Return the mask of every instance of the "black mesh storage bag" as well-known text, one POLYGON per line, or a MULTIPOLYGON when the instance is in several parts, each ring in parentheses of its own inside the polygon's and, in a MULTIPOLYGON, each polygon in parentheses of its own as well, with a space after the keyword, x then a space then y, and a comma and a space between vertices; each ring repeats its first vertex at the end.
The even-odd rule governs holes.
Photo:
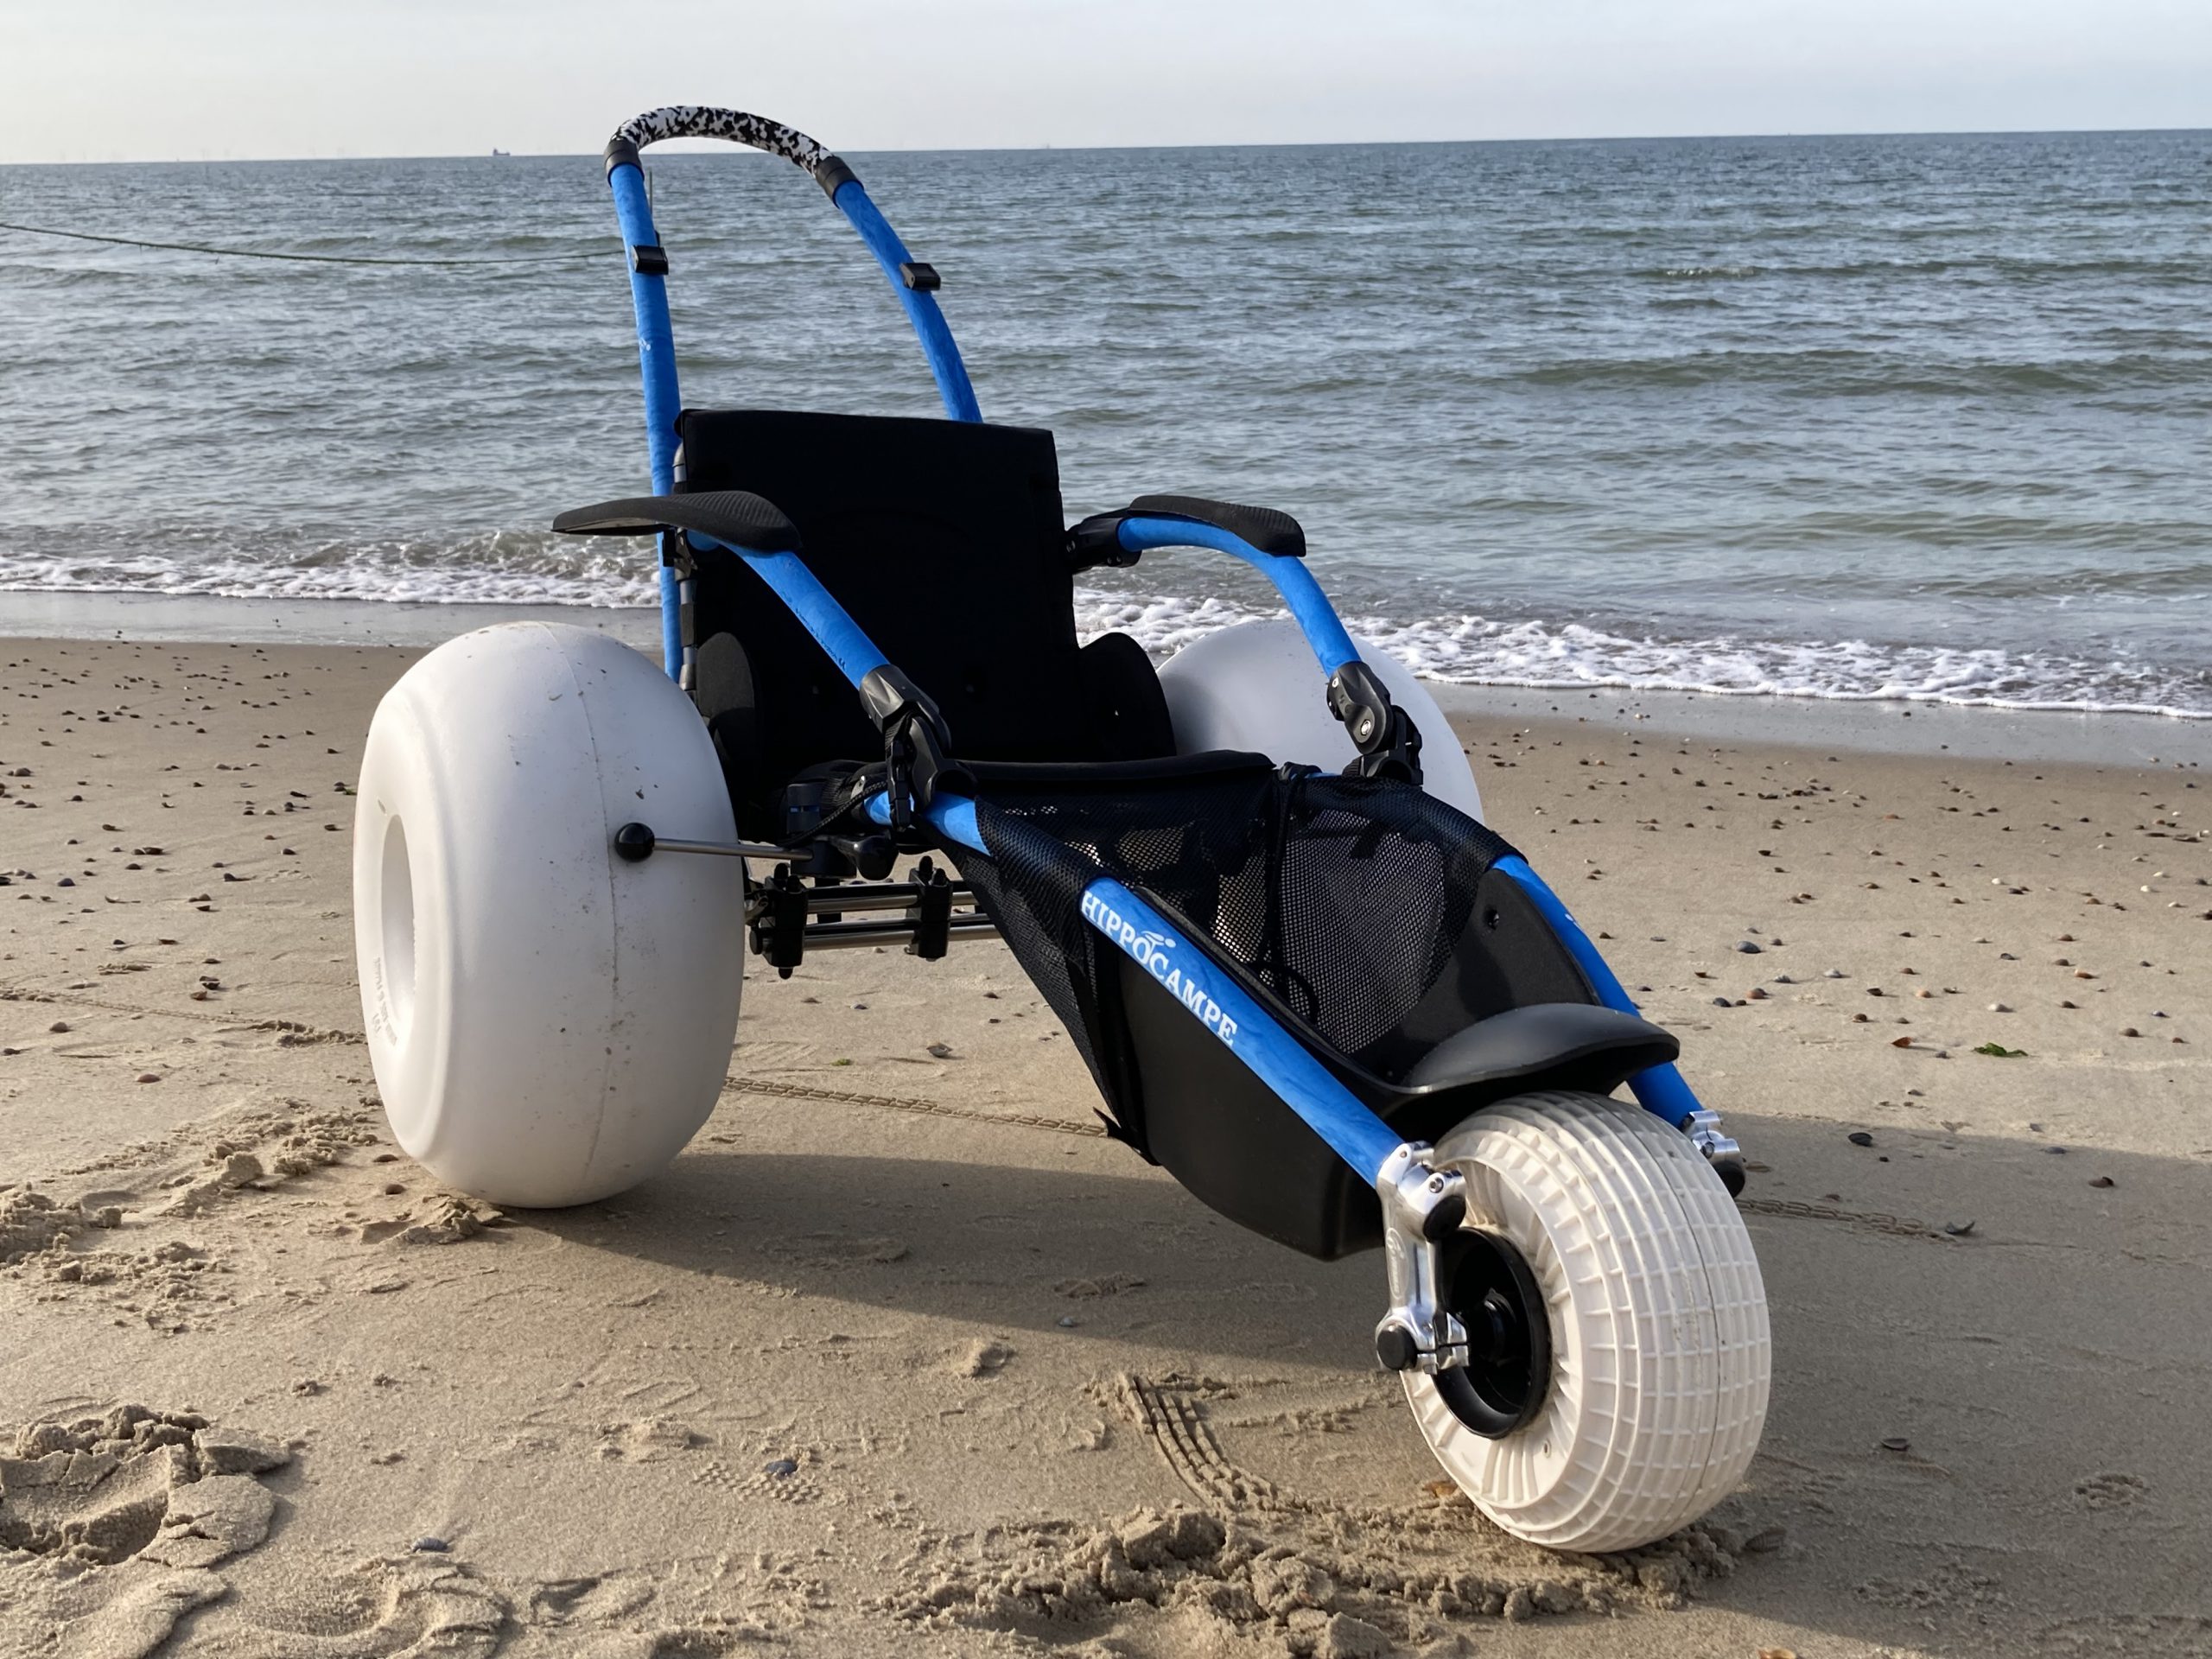
POLYGON ((1118 1134, 1144 1148, 1143 1115, 1121 1000, 1120 952, 1082 918, 1083 889, 1103 874, 1138 893, 1186 932, 1291 1030, 1303 1027, 1324 1051, 1386 1081, 1394 1081, 1444 1038, 1530 995, 1484 941, 1483 876, 1512 849, 1492 831, 1412 785, 1273 766, 1262 756, 1194 756, 1179 776, 1122 779, 1116 767, 976 766, 978 822, 989 856, 957 849, 951 854, 1021 964, 1066 1026, 1116 1116, 1118 1134))

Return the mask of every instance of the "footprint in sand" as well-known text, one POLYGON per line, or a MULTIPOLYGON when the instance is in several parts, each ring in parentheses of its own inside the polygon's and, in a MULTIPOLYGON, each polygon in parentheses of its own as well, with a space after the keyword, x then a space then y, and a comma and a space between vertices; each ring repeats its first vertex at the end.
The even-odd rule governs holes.
POLYGON ((657 1416, 630 1422, 605 1426, 593 1454, 603 1461, 656 1462, 708 1444, 707 1439, 676 1419, 657 1416))
POLYGON ((2133 1506, 2147 1494, 2147 1483, 2139 1477, 2126 1472, 2102 1472, 2079 1479, 2071 1489, 2075 1503, 2094 1513, 2133 1506))
POLYGON ((410 1554, 375 1559, 301 1580, 311 1587, 288 1597, 281 1609, 245 1605, 213 1610, 192 1630, 190 1652, 209 1659, 386 1659, 386 1656, 436 1656, 438 1659, 486 1659, 500 1646, 509 1625, 508 1601, 462 1564, 445 1557, 410 1554))
POLYGON ((133 1659, 165 1642, 180 1618, 226 1595, 228 1581, 210 1569, 263 1543, 277 1500, 256 1478, 289 1462, 289 1452, 255 1438, 213 1430, 201 1417, 124 1404, 99 1416, 31 1424, 15 1434, 11 1455, 0 1458, 0 1550, 20 1552, 0 1573, 0 1599, 24 1630, 45 1631, 37 1651, 133 1659))

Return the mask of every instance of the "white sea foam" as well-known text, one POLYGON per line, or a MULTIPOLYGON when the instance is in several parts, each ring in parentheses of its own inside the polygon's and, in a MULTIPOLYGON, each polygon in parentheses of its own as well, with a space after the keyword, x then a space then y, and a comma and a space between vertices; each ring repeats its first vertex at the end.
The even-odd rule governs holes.
MULTIPOLYGON (((1635 636, 1573 622, 1464 614, 1419 618, 1348 613, 1346 625, 1435 681, 1549 690, 1611 689, 1858 701, 1911 701, 2031 710, 2139 713, 2212 720, 2212 697, 2146 665, 1926 645, 1635 636)), ((404 603, 628 607, 656 603, 655 575, 628 544, 612 549, 505 532, 444 545, 406 541, 295 545, 281 557, 210 547, 76 556, 0 551, 0 592, 107 592, 284 600, 331 599, 404 603)), ((1077 589, 1077 623, 1084 636, 1120 630, 1162 657, 1224 626, 1274 613, 1229 598, 1077 589)))
POLYGON ((221 598, 344 600, 416 604, 542 605, 617 607, 657 603, 657 579, 649 556, 640 561, 633 543, 565 543, 529 533, 494 532, 454 543, 407 540, 331 543, 302 540, 266 549, 241 549, 218 537, 198 547, 188 536, 167 538, 175 552, 159 549, 22 554, 0 549, 0 591, 136 593, 221 598))
MULTIPOLYGON (((1345 620, 1351 632, 1397 656, 1425 677, 1444 682, 1551 690, 1611 689, 1858 701, 1910 701, 2039 711, 2123 712, 2212 720, 2212 708, 2177 701, 2168 677, 2133 664, 2086 663, 2060 657, 1916 645, 1876 645, 1866 641, 1789 642, 1721 637, 1679 639, 1630 637, 1578 623, 1497 620, 1467 613, 1404 621, 1385 616, 1351 614, 1345 620)), ((1164 654, 1219 627, 1268 613, 1217 598, 1185 599, 1078 592, 1077 622, 1087 634, 1118 628, 1157 654, 1164 654)))

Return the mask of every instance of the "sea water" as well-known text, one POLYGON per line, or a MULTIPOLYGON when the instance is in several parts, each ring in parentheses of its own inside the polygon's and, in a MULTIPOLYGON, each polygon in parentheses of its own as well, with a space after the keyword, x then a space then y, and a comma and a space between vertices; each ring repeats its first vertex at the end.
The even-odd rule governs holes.
MULTIPOLYGON (((1281 506, 1305 523, 1315 569, 1354 624, 1434 677, 1477 683, 1674 689, 2212 715, 2212 133, 2159 132, 853 155, 849 159, 919 258, 933 263, 987 417, 1055 431, 1070 518, 1165 490, 1281 506)), ((328 254, 517 262, 463 268, 258 262, 0 233, 0 624, 69 593, 610 607, 651 602, 651 556, 641 544, 552 537, 556 510, 643 487, 645 457, 625 268, 597 157, 0 168, 0 220, 159 240, 328 254)), ((736 151, 650 156, 687 402, 910 414, 935 411, 931 384, 881 275, 815 186, 779 160, 736 151)), ((1157 651, 1272 606, 1265 587, 1218 555, 1177 552, 1084 579, 1084 626, 1126 628, 1157 651)))

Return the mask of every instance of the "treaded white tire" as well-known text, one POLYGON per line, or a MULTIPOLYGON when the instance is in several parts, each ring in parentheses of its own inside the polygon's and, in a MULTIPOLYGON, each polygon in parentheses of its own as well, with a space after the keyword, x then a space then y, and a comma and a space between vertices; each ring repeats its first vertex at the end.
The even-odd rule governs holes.
POLYGON ((365 749, 353 851, 357 955, 371 1060, 395 1138, 413 1158, 453 1186, 506 1205, 560 1207, 607 1197, 655 1173, 676 1156, 715 1106, 734 1039, 741 983, 744 894, 740 860, 662 854, 631 865, 611 852, 614 830, 639 820, 666 837, 733 841, 732 811, 710 739, 690 702, 651 660, 603 633, 531 621, 502 625, 448 641, 412 666, 380 702, 365 749))
POLYGON ((1481 1510, 1512 1535, 1554 1548, 1586 1552, 1626 1549, 1656 1541, 1695 1521, 1738 1485, 1758 1447, 1767 1405, 1770 1359, 1768 1314, 1760 1270, 1739 1212, 1706 1159, 1686 1137, 1635 1104, 1586 1094, 1536 1092, 1473 1116, 1438 1144, 1435 1159, 1465 1173, 1471 1225, 1505 1235, 1524 1255, 1548 1301, 1553 1357, 1550 1386, 1535 1418, 1504 1439, 1486 1439, 1465 1428, 1425 1375, 1407 1373, 1405 1389, 1421 1431, 1444 1468, 1481 1510))
MULTIPOLYGON (((1356 758, 1357 748, 1326 705, 1325 679, 1302 632, 1288 619, 1250 620, 1222 629, 1187 645, 1161 665, 1160 674, 1179 753, 1222 749, 1261 753, 1279 763, 1296 762, 1339 772, 1356 758)), ((1481 819, 1481 801, 1471 764, 1432 694, 1401 661, 1369 640, 1354 639, 1361 653, 1423 738, 1421 761, 1426 791, 1471 817, 1481 819)))

